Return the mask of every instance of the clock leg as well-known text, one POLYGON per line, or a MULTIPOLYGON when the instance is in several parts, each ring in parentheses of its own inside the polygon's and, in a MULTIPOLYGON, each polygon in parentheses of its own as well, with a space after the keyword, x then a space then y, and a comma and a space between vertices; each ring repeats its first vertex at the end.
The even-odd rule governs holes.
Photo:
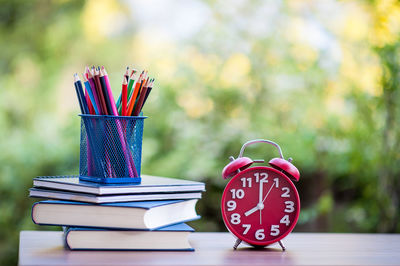
POLYGON ((282 251, 285 251, 286 249, 282 242, 283 241, 278 241, 278 242, 282 249, 282 251))
POLYGON ((243 240, 237 239, 233 247, 234 250, 236 250, 238 246, 239 246, 242 241, 243 240))

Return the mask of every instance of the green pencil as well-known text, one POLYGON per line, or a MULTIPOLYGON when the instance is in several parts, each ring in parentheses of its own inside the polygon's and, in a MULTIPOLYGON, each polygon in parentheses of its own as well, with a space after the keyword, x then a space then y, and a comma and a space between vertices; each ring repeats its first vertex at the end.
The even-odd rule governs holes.
MULTIPOLYGON (((135 82, 135 73, 137 72, 134 68, 131 73, 130 78, 128 85, 128 97, 127 102, 129 102, 129 100, 132 94, 132 89, 133 85, 135 82)), ((121 94, 117 102, 118 113, 121 113, 121 94)))

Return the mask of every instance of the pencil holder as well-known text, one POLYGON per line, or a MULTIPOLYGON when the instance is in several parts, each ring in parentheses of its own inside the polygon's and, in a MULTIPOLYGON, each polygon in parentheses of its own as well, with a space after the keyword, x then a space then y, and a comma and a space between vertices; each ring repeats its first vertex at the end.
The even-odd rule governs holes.
POLYGON ((145 117, 141 116, 135 117, 109 116, 101 115, 81 115, 80 155, 79 180, 109 184, 130 183, 140 183, 141 179, 140 175, 141 163, 142 146, 143 126, 145 117))

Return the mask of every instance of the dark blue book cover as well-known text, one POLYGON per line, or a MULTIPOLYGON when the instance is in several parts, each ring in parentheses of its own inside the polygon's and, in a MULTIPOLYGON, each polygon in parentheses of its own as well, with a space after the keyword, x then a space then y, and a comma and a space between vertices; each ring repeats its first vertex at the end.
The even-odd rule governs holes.
POLYGON ((195 220, 201 217, 196 213, 195 206, 198 200, 193 198, 192 200, 178 200, 154 201, 107 203, 99 204, 94 204, 70 201, 63 201, 49 200, 37 202, 33 205, 31 214, 33 222, 40 225, 55 225, 60 226, 105 228, 120 229, 153 230, 170 225, 195 220))
POLYGON ((65 246, 72 250, 117 250, 154 251, 194 251, 188 240, 189 233, 194 232, 194 229, 184 223, 180 223, 174 225, 160 228, 156 230, 150 231, 124 230, 110 230, 98 228, 66 227, 64 234, 65 246))

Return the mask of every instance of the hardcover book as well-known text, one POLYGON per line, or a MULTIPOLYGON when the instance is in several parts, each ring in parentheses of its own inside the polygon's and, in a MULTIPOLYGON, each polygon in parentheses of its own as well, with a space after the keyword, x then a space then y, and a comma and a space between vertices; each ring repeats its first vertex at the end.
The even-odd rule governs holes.
POLYGON ((190 192, 168 193, 147 193, 125 194, 96 195, 94 194, 67 191, 42 188, 31 188, 29 191, 29 196, 32 197, 52 199, 83 202, 92 203, 101 203, 124 202, 130 201, 165 200, 188 199, 201 199, 201 192, 190 192))
POLYGON ((175 251, 193 251, 188 239, 190 233, 194 231, 191 227, 183 223, 161 228, 157 230, 151 231, 119 230, 111 230, 83 228, 67 228, 64 234, 65 243, 68 248, 72 250, 144 250, 152 251, 156 250, 175 251))
POLYGON ((163 177, 141 175, 142 181, 140 184, 102 184, 91 182, 80 181, 78 176, 51 176, 37 177, 33 179, 33 184, 35 188, 43 188, 57 190, 62 190, 75 192, 79 192, 97 195, 113 195, 128 194, 151 193, 170 193, 193 192, 200 192, 205 191, 205 183, 200 182, 163 177))
POLYGON ((198 200, 194 199, 191 200, 148 201, 138 202, 125 202, 115 203, 93 204, 79 202, 65 201, 58 201, 48 200, 35 203, 32 208, 32 219, 35 224, 44 225, 57 225, 79 227, 97 227, 123 229, 152 230, 169 225, 194 220, 201 217, 196 214, 195 206, 198 200))

